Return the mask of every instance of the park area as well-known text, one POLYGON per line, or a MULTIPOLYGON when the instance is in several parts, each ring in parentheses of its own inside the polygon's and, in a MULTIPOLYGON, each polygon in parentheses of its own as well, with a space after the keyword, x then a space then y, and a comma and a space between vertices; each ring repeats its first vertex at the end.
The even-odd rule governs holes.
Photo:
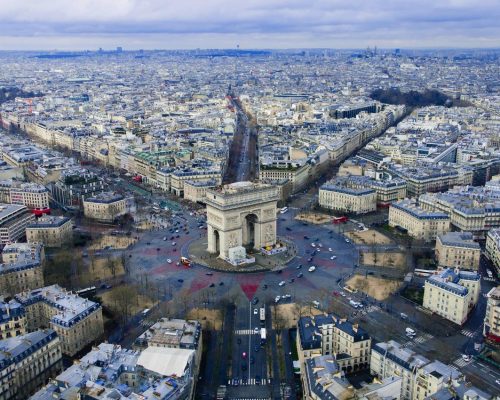
POLYGON ((392 240, 378 231, 371 229, 361 231, 354 231, 344 234, 349 237, 353 242, 357 244, 374 245, 378 245, 391 244, 392 240))
POLYGON ((203 329, 212 330, 222 330, 223 319, 222 312, 216 309, 200 308, 195 308, 188 311, 187 320, 192 319, 200 321, 203 329))
POLYGON ((332 217, 326 214, 316 213, 300 213, 294 218, 297 220, 315 224, 324 224, 330 222, 332 217))
POLYGON ((132 285, 121 285, 112 288, 111 290, 106 291, 98 296, 103 305, 105 306, 113 312, 113 314, 122 316, 124 318, 128 318, 146 309, 150 309, 154 304, 153 300, 142 294, 132 285))
POLYGON ((360 252, 360 263, 363 265, 382 267, 396 268, 398 269, 405 268, 406 264, 406 254, 399 252, 360 252))
POLYGON ((365 276, 356 274, 350 279, 346 282, 348 286, 357 290, 365 293, 379 301, 383 301, 400 288, 402 282, 377 277, 373 276, 365 276))

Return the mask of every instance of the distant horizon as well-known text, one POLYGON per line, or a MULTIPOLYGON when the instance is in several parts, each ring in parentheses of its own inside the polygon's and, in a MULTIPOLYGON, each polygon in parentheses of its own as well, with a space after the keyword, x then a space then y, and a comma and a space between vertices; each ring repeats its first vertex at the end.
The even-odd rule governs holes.
POLYGON ((131 49, 169 49, 174 50, 204 48, 216 49, 241 47, 247 49, 331 48, 336 49, 361 49, 366 47, 420 49, 441 48, 496 48, 500 46, 500 8, 496 0, 484 0, 477 2, 470 0, 419 0, 409 3, 403 0, 352 0, 348 2, 340 0, 251 0, 244 2, 229 0, 147 0, 76 0, 70 3, 65 0, 3 0, 0 10, 0 50, 49 50, 70 51, 121 46, 131 49))

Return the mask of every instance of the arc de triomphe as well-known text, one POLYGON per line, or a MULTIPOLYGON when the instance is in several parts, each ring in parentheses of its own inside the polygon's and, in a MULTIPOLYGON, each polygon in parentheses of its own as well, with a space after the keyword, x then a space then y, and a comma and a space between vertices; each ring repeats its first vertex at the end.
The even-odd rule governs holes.
POLYGON ((230 258, 233 249, 237 249, 242 247, 259 249, 268 246, 276 245, 276 229, 277 211, 276 207, 279 196, 278 189, 274 186, 265 184, 248 182, 237 182, 213 189, 207 189, 206 194, 208 242, 208 252, 215 254, 224 259, 230 258))

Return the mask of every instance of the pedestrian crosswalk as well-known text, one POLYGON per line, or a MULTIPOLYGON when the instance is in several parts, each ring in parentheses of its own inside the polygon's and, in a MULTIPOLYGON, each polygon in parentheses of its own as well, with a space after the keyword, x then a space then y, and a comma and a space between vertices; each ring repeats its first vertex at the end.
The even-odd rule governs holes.
POLYGON ((455 365, 459 367, 464 367, 472 362, 473 360, 472 358, 468 360, 464 360, 461 356, 460 358, 458 358, 452 363, 455 365))
POLYGON ((425 333, 421 335, 420 335, 415 338, 411 340, 406 341, 403 345, 402 343, 402 347, 407 348, 417 343, 422 344, 434 338, 434 336, 430 334, 426 333, 425 333))
POLYGON ((228 382, 228 386, 237 386, 262 385, 266 385, 271 384, 271 379, 263 378, 261 378, 257 380, 254 378, 247 379, 243 379, 239 378, 240 379, 229 379, 228 382))
POLYGON ((261 331, 257 331, 249 329, 241 329, 239 330, 235 330, 235 334, 238 335, 244 335, 259 334, 260 332, 261 331))
POLYGON ((496 278, 492 278, 484 276, 483 275, 483 280, 487 281, 496 282, 496 278))
POLYGON ((370 313, 372 312, 379 311, 380 309, 380 307, 375 305, 370 305, 365 309, 366 313, 370 313))
POLYGON ((475 336, 475 333, 467 329, 463 329, 460 333, 465 336, 471 338, 475 336))

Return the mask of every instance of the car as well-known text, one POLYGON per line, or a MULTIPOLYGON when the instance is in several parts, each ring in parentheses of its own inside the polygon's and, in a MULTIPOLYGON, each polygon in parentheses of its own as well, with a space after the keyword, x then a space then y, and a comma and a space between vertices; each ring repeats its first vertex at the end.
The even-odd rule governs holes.
POLYGON ((255 333, 259 333, 260 331, 259 327, 255 327, 253 331, 255 333))
POLYGON ((207 272, 206 274, 207 276, 211 276, 214 274, 211 272, 207 272))
POLYGON ((296 269, 300 269, 304 266, 301 264, 297 266, 296 269))
POLYGON ((308 262, 312 262, 313 258, 311 256, 309 259, 308 257, 308 262))
POLYGON ((495 383, 498 385, 500 385, 500 379, 496 379, 498 380, 495 380, 495 383))
POLYGON ((223 286, 224 284, 224 283, 222 280, 219 284, 219 286, 223 286))
POLYGON ((252 304, 255 305, 259 302, 259 299, 256 297, 254 297, 252 301, 252 304))
POLYGON ((179 232, 178 228, 176 231, 175 229, 175 233, 178 233, 179 232))
POLYGON ((304 239, 307 240, 310 238, 308 236, 304 236, 304 239))
POLYGON ((341 295, 340 294, 338 291, 333 291, 333 295, 337 297, 341 295))
POLYGON ((167 237, 165 236, 163 239, 163 241, 167 241, 167 237))
POLYGON ((275 299, 275 303, 278 303, 280 301, 281 297, 280 296, 276 296, 275 299))
POLYGON ((311 243, 312 248, 313 247, 316 247, 316 244, 315 243, 311 243))
POLYGON ((254 315, 257 315, 259 312, 257 308, 255 308, 253 312, 254 315))
POLYGON ((152 243, 148 242, 147 241, 147 245, 150 245, 152 243))
POLYGON ((332 260, 334 260, 338 257, 334 256, 331 256, 330 259, 332 260))
POLYGON ((321 248, 324 246, 320 243, 318 243, 318 246, 321 248))
POLYGON ((254 347, 254 351, 257 352, 259 352, 260 348, 260 346, 259 345, 255 345, 254 347))
POLYGON ((288 231, 291 231, 291 228, 289 227, 284 228, 288 231))
POLYGON ((167 260, 167 263, 172 263, 172 261, 169 257, 167 260))
POLYGON ((234 377, 232 382, 233 384, 233 386, 238 386, 239 384, 239 379, 238 377, 234 377))
POLYGON ((174 242, 171 243, 172 246, 175 246, 176 244, 175 240, 174 242))
POLYGON ((350 243, 350 241, 347 237, 345 240, 346 243, 350 243))
POLYGON ((183 279, 179 279, 177 280, 179 283, 183 283, 185 281, 183 279))
POLYGON ((278 285, 281 287, 282 287, 287 283, 285 281, 281 281, 278 285))
POLYGON ((309 266, 308 272, 313 272, 317 269, 316 268, 315 266, 311 266, 310 268, 309 266))
POLYGON ((328 251, 331 252, 333 251, 331 247, 329 247, 328 251))
POLYGON ((179 235, 176 235, 176 238, 179 238, 179 235))
POLYGON ((289 280, 289 283, 293 283, 295 280, 296 279, 292 278, 289 280))
POLYGON ((344 292, 340 292, 340 294, 342 297, 346 297, 346 294, 344 292))
POLYGON ((276 272, 279 274, 281 274, 283 271, 281 269, 276 272))
POLYGON ((462 358, 463 360, 468 362, 469 361, 473 358, 470 355, 462 354, 462 358))
POLYGON ((261 379, 259 375, 256 375, 255 379, 255 383, 256 385, 260 385, 261 383, 261 379))
POLYGON ((299 278, 303 277, 303 273, 301 272, 297 274, 297 278, 299 278))
POLYGON ((265 283, 263 286, 263 289, 267 289, 268 287, 267 283, 266 285, 265 283))

